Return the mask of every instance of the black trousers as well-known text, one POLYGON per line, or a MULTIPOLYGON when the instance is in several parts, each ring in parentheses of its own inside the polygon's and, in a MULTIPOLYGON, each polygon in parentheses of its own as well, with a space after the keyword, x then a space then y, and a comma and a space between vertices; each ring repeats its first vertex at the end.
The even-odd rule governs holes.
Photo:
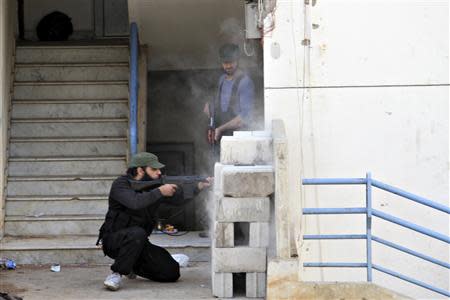
POLYGON ((179 265, 172 257, 168 251, 161 247, 151 244, 148 240, 147 232, 140 227, 130 227, 113 233, 106 234, 103 238, 103 252, 109 257, 115 260, 111 267, 111 271, 124 275, 129 275, 132 270, 135 274, 148 279, 161 282, 175 282, 180 276, 180 270, 179 265))

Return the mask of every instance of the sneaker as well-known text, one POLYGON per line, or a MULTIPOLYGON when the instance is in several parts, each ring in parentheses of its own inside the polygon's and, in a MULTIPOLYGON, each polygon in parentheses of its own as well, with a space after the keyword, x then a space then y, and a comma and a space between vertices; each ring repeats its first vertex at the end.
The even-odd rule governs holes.
POLYGON ((137 276, 133 271, 131 272, 129 273, 131 274, 126 275, 127 278, 132 280, 137 278, 137 276))
POLYGON ((107 289, 114 291, 117 291, 120 287, 121 281, 122 279, 120 274, 118 273, 113 273, 109 275, 105 278, 104 285, 107 289))

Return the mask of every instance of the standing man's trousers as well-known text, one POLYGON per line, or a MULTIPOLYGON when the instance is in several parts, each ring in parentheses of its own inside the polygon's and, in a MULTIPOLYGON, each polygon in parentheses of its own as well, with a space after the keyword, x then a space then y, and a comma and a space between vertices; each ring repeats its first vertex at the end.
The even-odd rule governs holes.
POLYGON ((180 276, 180 270, 179 265, 172 257, 168 251, 149 242, 147 234, 141 227, 129 227, 113 233, 106 234, 103 238, 103 252, 109 257, 115 260, 110 269, 122 275, 127 275, 132 272, 139 276, 152 280, 162 282, 175 282, 180 276))

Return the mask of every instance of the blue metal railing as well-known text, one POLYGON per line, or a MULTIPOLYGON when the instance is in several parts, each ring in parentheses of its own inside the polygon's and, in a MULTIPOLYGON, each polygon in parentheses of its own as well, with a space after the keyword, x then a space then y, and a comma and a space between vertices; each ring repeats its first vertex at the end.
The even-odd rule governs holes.
POLYGON ((130 155, 133 155, 137 153, 137 105, 139 84, 138 79, 138 59, 139 45, 138 28, 136 23, 132 22, 130 25, 130 66, 129 93, 129 97, 130 101, 129 106, 130 111, 129 114, 129 127, 130 149, 130 155))
POLYGON ((450 244, 450 237, 426 228, 404 220, 372 208, 372 187, 376 187, 385 191, 395 194, 445 213, 450 214, 450 207, 434 202, 430 200, 410 193, 371 178, 370 172, 365 178, 313 178, 303 179, 302 183, 305 185, 366 185, 366 207, 346 208, 303 208, 303 215, 342 214, 366 214, 366 234, 347 234, 325 235, 305 235, 302 237, 306 240, 341 239, 366 239, 366 263, 320 262, 310 262, 304 263, 304 267, 346 267, 367 268, 367 281, 372 282, 372 270, 374 269, 446 296, 450 297, 450 292, 439 288, 372 263, 372 241, 376 242, 422 259, 448 269, 450 269, 450 264, 436 259, 373 235, 371 230, 372 226, 372 216, 377 217, 450 244))

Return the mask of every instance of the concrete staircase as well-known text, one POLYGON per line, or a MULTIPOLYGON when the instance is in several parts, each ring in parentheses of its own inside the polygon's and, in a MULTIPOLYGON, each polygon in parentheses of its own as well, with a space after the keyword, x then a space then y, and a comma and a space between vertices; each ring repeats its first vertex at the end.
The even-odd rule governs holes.
POLYGON ((128 91, 129 57, 127 44, 99 45, 44 45, 36 44, 16 47, 14 92, 11 113, 5 228, 5 237, 1 242, 1 255, 15 259, 18 264, 75 263, 98 263, 107 261, 95 246, 96 236, 107 208, 107 198, 112 180, 126 170, 128 111, 128 91))
MULTIPOLYGON (((15 260, 17 264, 102 264, 111 262, 95 244, 98 232, 107 209, 107 198, 112 181, 125 171, 127 153, 129 52, 127 42, 120 44, 115 39, 112 43, 102 40, 92 44, 69 42, 59 45, 52 43, 20 45, 16 48, 14 93, 11 112, 5 229, 5 236, 0 242, 0 257, 7 257, 15 260)), ((152 235, 151 241, 166 248, 173 253, 185 253, 194 261, 210 261, 210 239, 200 239, 195 231, 181 237, 171 237, 164 235, 152 235)))

